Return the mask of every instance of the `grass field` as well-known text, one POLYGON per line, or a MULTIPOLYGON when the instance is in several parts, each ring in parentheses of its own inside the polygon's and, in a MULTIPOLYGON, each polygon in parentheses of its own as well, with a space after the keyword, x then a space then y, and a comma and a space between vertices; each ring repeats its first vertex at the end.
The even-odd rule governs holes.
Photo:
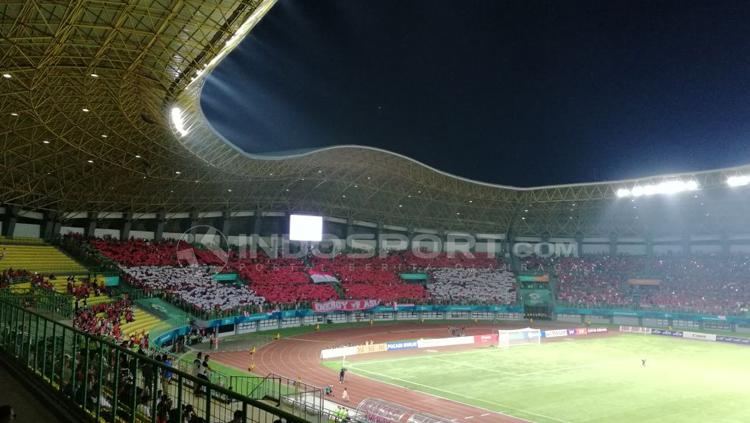
MULTIPOLYGON (((446 353, 433 352, 422 355, 374 361, 346 363, 352 373, 486 409, 541 422, 750 422, 750 347, 640 335, 621 335, 607 338, 573 340, 518 347, 505 350, 496 348, 446 353), (641 364, 641 358, 648 360, 644 368, 641 364)), ((340 360, 324 363, 333 369, 341 366, 340 360)))

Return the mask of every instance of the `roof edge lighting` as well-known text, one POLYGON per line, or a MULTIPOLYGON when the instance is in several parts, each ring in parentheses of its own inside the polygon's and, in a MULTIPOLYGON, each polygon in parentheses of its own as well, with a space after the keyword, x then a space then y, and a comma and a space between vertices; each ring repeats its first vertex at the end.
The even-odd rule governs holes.
POLYGON ((700 189, 700 186, 696 180, 689 180, 685 181, 681 180, 672 180, 654 184, 635 185, 631 189, 625 188, 617 189, 615 193, 618 198, 650 196, 659 194, 666 195, 675 194, 687 191, 695 191, 700 189))

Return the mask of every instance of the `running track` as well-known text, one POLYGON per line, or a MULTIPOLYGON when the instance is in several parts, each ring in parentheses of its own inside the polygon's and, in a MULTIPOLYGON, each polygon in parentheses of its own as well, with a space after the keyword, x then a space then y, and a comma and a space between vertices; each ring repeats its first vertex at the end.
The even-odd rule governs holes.
MULTIPOLYGON (((347 344, 363 344, 367 341, 381 342, 405 339, 446 337, 450 335, 448 326, 423 325, 407 323, 403 324, 335 330, 313 333, 278 340, 264 346, 255 353, 256 374, 276 373, 294 379, 300 377, 304 382, 321 387, 328 385, 334 386, 335 398, 327 397, 327 399, 339 402, 342 388, 338 383, 338 373, 321 365, 319 356, 322 349, 331 348, 347 344)), ((525 420, 505 415, 449 400, 368 379, 349 373, 344 384, 350 395, 348 406, 355 407, 364 398, 378 398, 460 422, 475 423, 486 423, 525 422, 525 420)), ((240 352, 213 352, 210 357, 218 362, 244 370, 248 367, 249 356, 247 351, 240 352)), ((486 334, 491 333, 501 327, 488 325, 478 326, 473 325, 465 330, 468 335, 486 334)), ((385 354, 395 358, 400 352, 368 354, 373 358, 385 354)))

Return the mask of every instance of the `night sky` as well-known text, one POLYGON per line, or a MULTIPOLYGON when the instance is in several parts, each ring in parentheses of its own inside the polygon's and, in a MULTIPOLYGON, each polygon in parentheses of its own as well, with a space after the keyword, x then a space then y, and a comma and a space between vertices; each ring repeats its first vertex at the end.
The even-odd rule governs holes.
POLYGON ((369 145, 401 153, 444 171, 477 180, 517 186, 533 186, 618 179, 681 171, 701 170, 750 163, 750 2, 632 1, 556 1, 324 0, 280 0, 249 36, 209 77, 201 97, 204 111, 217 130, 242 149, 254 153, 304 149, 341 144, 369 145))

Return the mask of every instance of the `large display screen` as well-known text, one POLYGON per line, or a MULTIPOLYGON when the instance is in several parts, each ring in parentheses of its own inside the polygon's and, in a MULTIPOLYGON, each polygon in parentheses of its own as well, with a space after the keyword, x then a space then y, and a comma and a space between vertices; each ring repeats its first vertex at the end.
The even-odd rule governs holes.
POLYGON ((319 242, 322 240, 323 228, 323 219, 321 216, 301 215, 296 215, 292 214, 290 217, 290 228, 289 239, 293 241, 310 241, 319 242))

